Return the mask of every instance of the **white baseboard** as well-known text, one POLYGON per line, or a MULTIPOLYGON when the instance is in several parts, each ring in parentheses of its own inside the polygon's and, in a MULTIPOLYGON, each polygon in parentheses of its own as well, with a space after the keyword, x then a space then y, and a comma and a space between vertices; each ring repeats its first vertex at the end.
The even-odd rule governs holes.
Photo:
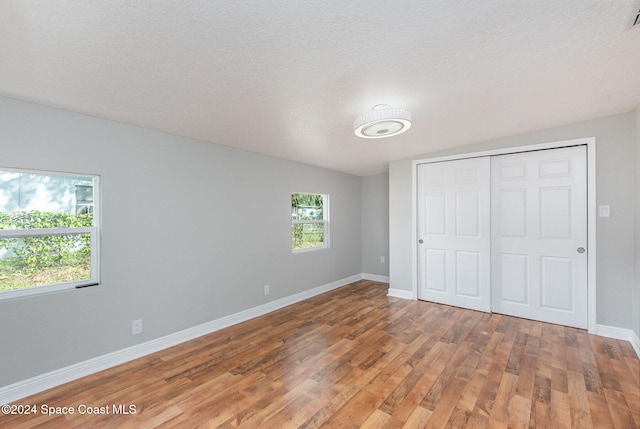
POLYGON ((413 292, 400 289, 390 288, 389 288, 388 292, 388 296, 405 299, 411 300, 415 299, 413 297, 413 292))
MULTIPOLYGON (((595 334, 601 336, 628 341, 635 351, 640 359, 640 339, 636 333, 632 330, 623 328, 614 327, 603 325, 596 325, 595 334)), ((388 292, 388 296, 412 300, 413 296, 412 292, 404 290, 389 288, 388 292)))
POLYGON ((385 283, 389 283, 390 279, 389 276, 384 276, 373 274, 363 273, 361 277, 365 280, 370 280, 385 283))
POLYGON ((20 399, 80 378, 153 353, 219 330, 254 318, 301 301, 346 285, 365 278, 365 274, 358 274, 246 310, 162 337, 72 365, 0 388, 0 404, 7 404, 20 399))
MULTIPOLYGON (((193 327, 185 330, 88 360, 0 388, 0 404, 7 404, 20 399, 80 378, 150 354, 251 319, 346 285, 362 279, 387 282, 389 278, 363 273, 333 282, 268 303, 193 327)), ((600 325, 596 325, 596 334, 607 337, 629 341, 640 358, 640 340, 633 330, 600 325)), ((412 300, 414 295, 410 291, 389 288, 388 296, 412 300)))
POLYGON ((596 329, 595 334, 601 336, 627 341, 631 344, 640 359, 640 339, 636 333, 633 330, 629 329, 607 326, 608 325, 596 325, 596 329))

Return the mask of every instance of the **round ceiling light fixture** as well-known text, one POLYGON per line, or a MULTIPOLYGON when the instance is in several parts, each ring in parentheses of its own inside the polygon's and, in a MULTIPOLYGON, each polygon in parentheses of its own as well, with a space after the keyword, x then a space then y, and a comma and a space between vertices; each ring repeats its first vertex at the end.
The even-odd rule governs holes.
POLYGON ((411 126, 411 122, 412 118, 411 113, 406 110, 398 108, 393 108, 388 105, 380 104, 373 107, 371 111, 357 118, 353 124, 356 136, 364 138, 381 138, 388 137, 400 134, 408 130, 411 126))

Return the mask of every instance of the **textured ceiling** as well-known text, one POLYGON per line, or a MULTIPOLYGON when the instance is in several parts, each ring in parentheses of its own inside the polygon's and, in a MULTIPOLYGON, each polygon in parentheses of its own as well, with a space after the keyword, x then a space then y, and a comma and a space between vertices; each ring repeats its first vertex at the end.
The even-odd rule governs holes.
POLYGON ((385 172, 390 161, 443 149, 633 110, 640 102, 640 28, 627 30, 629 19, 638 2, 581 0, 524 1, 504 0, 366 0, 338 1, 296 0, 258 1, 4 0, 0 2, 0 95, 29 101, 359 175, 385 172), (414 116, 413 126, 406 134, 385 139, 365 140, 353 135, 352 120, 381 103, 408 109, 414 116))

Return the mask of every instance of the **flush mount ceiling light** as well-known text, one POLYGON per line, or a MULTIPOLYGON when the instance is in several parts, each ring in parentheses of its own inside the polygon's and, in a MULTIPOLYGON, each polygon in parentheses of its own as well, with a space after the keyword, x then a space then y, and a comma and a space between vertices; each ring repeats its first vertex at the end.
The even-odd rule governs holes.
POLYGON ((411 113, 406 110, 398 108, 393 108, 388 105, 381 104, 373 107, 371 111, 357 118, 353 124, 355 133, 358 137, 367 138, 381 138, 388 137, 400 134, 408 130, 411 126, 411 113))

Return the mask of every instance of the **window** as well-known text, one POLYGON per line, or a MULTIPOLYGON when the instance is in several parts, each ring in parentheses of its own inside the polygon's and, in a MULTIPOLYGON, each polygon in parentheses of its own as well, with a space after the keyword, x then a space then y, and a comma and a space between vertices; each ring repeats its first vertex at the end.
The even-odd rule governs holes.
POLYGON ((291 199, 292 231, 292 251, 297 252, 328 247, 328 195, 324 194, 293 193, 291 199))
POLYGON ((93 213, 93 186, 85 185, 75 185, 76 203, 76 214, 80 214, 93 213))
POLYGON ((98 177, 80 175, 0 169, 0 299, 10 298, 44 292, 94 285, 98 283, 98 197, 98 177))

